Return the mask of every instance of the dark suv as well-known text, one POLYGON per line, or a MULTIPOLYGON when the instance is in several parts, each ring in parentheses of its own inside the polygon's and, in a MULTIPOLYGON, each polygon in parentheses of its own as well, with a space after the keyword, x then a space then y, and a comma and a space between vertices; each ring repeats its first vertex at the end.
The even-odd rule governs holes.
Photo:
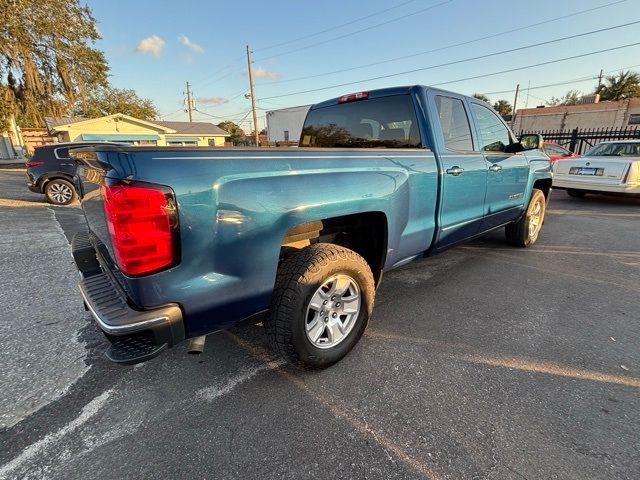
POLYGON ((74 143, 59 143, 35 147, 33 156, 25 164, 27 168, 27 186, 31 191, 44 194, 48 202, 57 205, 67 205, 74 201, 77 197, 73 179, 76 169, 76 164, 69 156, 69 148, 81 146, 92 146, 96 143, 84 142, 76 142, 74 143))

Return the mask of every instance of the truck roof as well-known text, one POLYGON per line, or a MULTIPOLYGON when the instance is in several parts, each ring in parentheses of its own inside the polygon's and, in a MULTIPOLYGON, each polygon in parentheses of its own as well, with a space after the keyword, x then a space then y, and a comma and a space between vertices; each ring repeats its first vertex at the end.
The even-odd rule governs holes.
MULTIPOLYGON (((462 94, 436 88, 423 85, 412 85, 408 86, 388 87, 386 88, 369 90, 365 90, 369 96, 368 98, 379 98, 387 96, 406 94, 423 90, 428 90, 440 92, 448 94, 462 95, 462 94)), ((310 110, 335 105, 343 95, 337 97, 312 105, 310 110)), ((348 92, 346 94, 356 93, 354 92, 348 92)), ((463 96, 470 97, 467 95, 463 95, 463 96)))

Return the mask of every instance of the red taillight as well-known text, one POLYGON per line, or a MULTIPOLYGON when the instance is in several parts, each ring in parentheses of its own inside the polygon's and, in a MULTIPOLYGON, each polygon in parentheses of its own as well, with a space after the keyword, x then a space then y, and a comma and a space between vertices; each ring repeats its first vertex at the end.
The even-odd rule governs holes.
POLYGON ((177 260, 177 211, 174 197, 170 189, 164 187, 119 184, 115 185, 103 185, 102 190, 106 219, 111 237, 116 260, 121 270, 127 275, 139 275, 153 272, 174 264, 177 260))
POLYGON ((45 163, 41 161, 27 161, 29 162, 25 162, 25 166, 28 168, 42 165, 45 163))
POLYGON ((354 93, 346 95, 343 96, 338 99, 338 103, 343 103, 361 100, 366 100, 369 96, 369 92, 357 92, 359 93, 354 93))

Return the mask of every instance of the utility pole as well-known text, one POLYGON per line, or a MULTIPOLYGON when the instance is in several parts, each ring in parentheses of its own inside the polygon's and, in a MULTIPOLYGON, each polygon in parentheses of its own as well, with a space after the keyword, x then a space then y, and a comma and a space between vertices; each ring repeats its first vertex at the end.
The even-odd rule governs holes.
POLYGON ((604 73, 602 69, 601 68, 598 78, 598 86, 596 91, 598 94, 602 86, 603 73, 604 73))
POLYGON ((193 106, 191 97, 190 84, 188 80, 186 83, 187 109, 189 117, 189 122, 192 122, 192 110, 193 106))
POLYGON ((511 128, 513 129, 515 124, 516 112, 519 89, 520 85, 518 83, 517 85, 514 98, 513 109, 513 113, 511 121, 511 128))
POLYGON ((259 145, 259 135, 257 125, 257 119, 255 99, 254 91, 254 87, 252 73, 252 69, 249 46, 247 44, 246 50, 248 70, 248 74, 250 87, 250 94, 252 106, 253 120, 255 143, 256 147, 260 146, 259 145))

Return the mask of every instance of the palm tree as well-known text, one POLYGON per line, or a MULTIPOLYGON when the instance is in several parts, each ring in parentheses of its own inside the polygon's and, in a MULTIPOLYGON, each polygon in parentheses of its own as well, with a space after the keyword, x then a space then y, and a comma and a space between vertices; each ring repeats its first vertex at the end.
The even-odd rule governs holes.
POLYGON ((498 100, 498 101, 494 103, 493 108, 502 116, 506 116, 511 114, 513 109, 512 108, 511 104, 506 100, 498 100))
POLYGON ((479 93, 474 93, 472 96, 477 99, 488 103, 490 101, 488 97, 486 95, 479 93))
POLYGON ((622 100, 627 98, 640 96, 640 74, 631 71, 623 72, 622 71, 617 75, 607 76, 604 85, 600 85, 595 92, 600 94, 601 100, 622 100))

